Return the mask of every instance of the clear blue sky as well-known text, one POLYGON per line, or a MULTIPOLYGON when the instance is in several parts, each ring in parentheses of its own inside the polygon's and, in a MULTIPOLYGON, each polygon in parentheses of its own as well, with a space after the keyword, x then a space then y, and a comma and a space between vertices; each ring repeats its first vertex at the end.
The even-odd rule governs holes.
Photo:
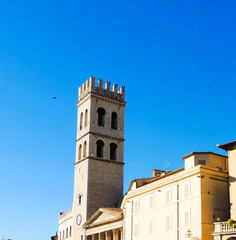
POLYGON ((0 188, 0 237, 11 238, 15 240, 46 240, 57 231, 59 212, 68 209, 72 205, 76 130, 76 105, 78 88, 90 75, 126 86, 125 157, 125 192, 132 178, 150 177, 153 168, 165 169, 165 160, 169 158, 169 171, 183 166, 182 156, 194 151, 213 151, 224 154, 222 150, 216 149, 216 143, 225 143, 236 139, 236 112, 235 108, 236 88, 236 4, 235 0, 184 1, 166 0, 156 1, 130 0, 111 1, 105 0, 95 1, 69 0, 65 1, 15 0, 1 0, 0 5, 0 122, 1 129, 0 152, 1 175, 0 188), (56 96, 56 100, 51 99, 56 96))

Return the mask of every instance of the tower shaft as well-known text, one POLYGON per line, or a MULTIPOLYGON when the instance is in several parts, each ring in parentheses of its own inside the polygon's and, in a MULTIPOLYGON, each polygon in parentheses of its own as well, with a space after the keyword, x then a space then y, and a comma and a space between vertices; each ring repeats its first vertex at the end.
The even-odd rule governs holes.
POLYGON ((72 205, 73 217, 73 239, 84 239, 85 234, 82 226, 93 213, 101 207, 116 207, 123 194, 124 137, 124 122, 125 98, 125 88, 121 87, 119 93, 117 90, 117 85, 113 84, 113 91, 110 90, 110 82, 106 82, 104 90, 103 86, 103 82, 100 78, 96 87, 95 84, 95 78, 91 77, 79 89, 79 101, 77 102, 78 114, 77 129, 76 152, 75 167, 74 190, 73 207, 72 205))

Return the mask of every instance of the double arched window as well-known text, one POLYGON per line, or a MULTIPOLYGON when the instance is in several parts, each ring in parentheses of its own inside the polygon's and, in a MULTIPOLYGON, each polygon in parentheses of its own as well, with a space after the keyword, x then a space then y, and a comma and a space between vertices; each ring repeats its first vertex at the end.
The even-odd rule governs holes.
POLYGON ((97 140, 96 144, 97 146, 97 152, 96 156, 102 158, 103 158, 104 148, 104 142, 101 140, 97 140))
POLYGON ((101 107, 97 109, 98 117, 98 126, 105 126, 105 113, 106 113, 104 108, 101 108, 101 107))
POLYGON ((84 116, 82 111, 81 113, 80 116, 80 125, 79 129, 82 130, 83 126, 86 127, 88 124, 88 111, 86 108, 84 116))
POLYGON ((112 112, 111 117, 111 128, 113 129, 117 129, 118 121, 117 113, 116 112, 112 112))
POLYGON ((115 143, 111 143, 110 146, 110 160, 117 160, 117 145, 115 143))
MULTIPOLYGON (((84 159, 87 155, 87 143, 88 142, 84 141, 83 148, 83 157, 84 159)), ((80 143, 78 151, 78 160, 81 160, 82 158, 82 146, 80 143)))
MULTIPOLYGON (((98 126, 103 126, 104 128, 105 124, 105 118, 106 112, 104 108, 100 107, 97 109, 98 117, 98 126)), ((111 115, 111 128, 113 129, 117 129, 118 127, 118 116, 116 112, 112 112, 111 115)))
MULTIPOLYGON (((96 145, 97 145, 97 149, 96 156, 100 158, 103 158, 104 156, 104 142, 101 140, 97 140, 96 145)), ((118 148, 116 143, 111 143, 110 146, 110 160, 117 160, 117 150, 118 148)))

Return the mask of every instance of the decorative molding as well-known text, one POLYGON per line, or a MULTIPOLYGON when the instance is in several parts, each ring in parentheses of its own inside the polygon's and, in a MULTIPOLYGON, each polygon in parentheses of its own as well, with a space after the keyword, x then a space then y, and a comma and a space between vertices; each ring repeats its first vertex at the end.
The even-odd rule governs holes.
POLYGON ((74 165, 76 165, 86 160, 90 160, 88 159, 100 161, 107 162, 115 164, 123 165, 125 164, 124 162, 120 162, 116 160, 112 160, 106 159, 101 158, 92 156, 88 156, 84 158, 75 163, 74 165))
POLYGON ((88 92, 82 99, 77 102, 77 107, 78 107, 83 104, 83 103, 89 99, 89 98, 91 94, 91 98, 92 97, 98 98, 105 101, 106 102, 113 103, 119 105, 121 105, 125 107, 126 106, 126 102, 117 100, 107 97, 97 94, 99 93, 88 92))
POLYGON ((107 135, 99 133, 89 131, 89 132, 86 133, 76 140, 75 142, 77 142, 89 134, 96 136, 104 137, 106 138, 115 140, 120 142, 123 141, 124 143, 125 139, 124 138, 114 137, 107 135))

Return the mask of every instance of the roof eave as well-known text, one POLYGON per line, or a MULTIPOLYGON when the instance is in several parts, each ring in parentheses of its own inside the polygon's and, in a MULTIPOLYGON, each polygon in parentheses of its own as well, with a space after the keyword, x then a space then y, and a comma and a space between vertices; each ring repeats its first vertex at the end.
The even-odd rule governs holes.
POLYGON ((236 140, 234 140, 234 141, 219 145, 216 146, 220 148, 227 151, 232 150, 236 148, 236 140))

